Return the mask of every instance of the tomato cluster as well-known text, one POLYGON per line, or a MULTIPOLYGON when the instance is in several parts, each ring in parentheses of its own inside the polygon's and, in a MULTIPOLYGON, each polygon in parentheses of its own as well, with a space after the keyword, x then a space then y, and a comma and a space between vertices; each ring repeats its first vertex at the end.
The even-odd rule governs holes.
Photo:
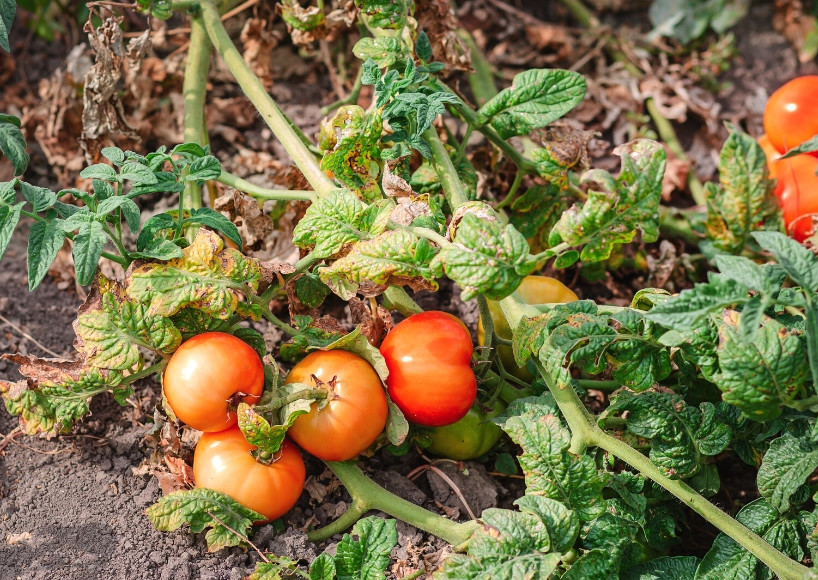
POLYGON ((818 213, 818 152, 798 155, 787 159, 777 159, 780 155, 810 139, 818 134, 818 76, 803 76, 786 83, 771 96, 765 108, 764 117, 765 134, 758 140, 766 154, 771 175, 778 183, 775 193, 780 201, 788 229, 797 241, 804 241, 813 229, 811 216, 818 213))

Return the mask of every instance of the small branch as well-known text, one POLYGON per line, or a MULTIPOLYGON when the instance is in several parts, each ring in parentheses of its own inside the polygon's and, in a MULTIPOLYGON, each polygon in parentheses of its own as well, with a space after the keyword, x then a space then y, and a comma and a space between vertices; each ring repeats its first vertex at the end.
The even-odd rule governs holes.
POLYGON ((436 128, 433 126, 427 129, 423 134, 424 139, 429 143, 432 153, 432 158, 431 162, 441 182, 446 200, 452 211, 468 201, 466 194, 458 177, 454 166, 437 132, 436 128))
MULTIPOLYGON (((600 22, 596 16, 579 0, 561 0, 562 4, 567 8, 572 15, 583 27, 591 29, 597 28, 600 26, 600 22)), ((498 0, 493 0, 496 4, 498 0)))
POLYGON ((485 372, 490 366, 496 350, 493 346, 493 342, 496 336, 494 322, 489 309, 486 297, 478 293, 477 300, 481 324, 483 328, 485 337, 484 342, 484 350, 480 352, 479 363, 486 363, 486 368, 482 370, 481 376, 485 376, 485 372))
POLYGON ((280 190, 264 188, 223 170, 221 174, 216 180, 217 181, 246 193, 252 197, 263 200, 298 200, 315 201, 317 194, 313 191, 287 190, 280 190))
POLYGON ((314 188, 318 195, 325 195, 337 187, 320 168, 311 151, 305 144, 290 122, 267 92, 264 86, 247 64, 233 43, 222 23, 213 0, 201 0, 201 17, 211 40, 245 93, 308 181, 314 188))
POLYGON ((612 380, 593 380, 579 379, 575 381, 579 387, 605 392, 613 392, 623 387, 618 381, 612 380))
POLYGON ((441 247, 449 246, 452 243, 443 236, 432 230, 424 227, 410 226, 400 226, 389 221, 389 229, 403 229, 412 233, 420 237, 425 238, 436 243, 441 247))
POLYGON ((123 384, 129 384, 153 374, 160 374, 168 364, 170 358, 162 358, 160 361, 140 371, 124 377, 123 384))
POLYGON ((301 389, 284 397, 277 398, 263 405, 258 405, 252 408, 257 413, 261 413, 276 410, 299 400, 306 399, 312 400, 325 399, 329 396, 326 389, 320 388, 301 389))
POLYGON ((127 268, 131 264, 132 260, 128 257, 128 253, 124 246, 122 242, 110 229, 107 224, 103 223, 102 226, 103 231, 105 232, 114 244, 121 255, 122 263, 123 267, 127 268))
POLYGON ((262 308, 262 313, 264 317, 278 328, 291 336, 296 336, 302 334, 302 333, 293 327, 285 323, 272 314, 267 304, 261 304, 262 308))
POLYGON ((522 181, 524 175, 523 171, 518 170, 514 180, 510 189, 506 196, 496 207, 496 209, 500 209, 505 207, 511 204, 514 200, 516 196, 519 187, 522 181))
POLYGON ((331 538, 335 535, 343 532, 350 527, 368 511, 370 510, 362 499, 355 498, 346 512, 337 519, 329 524, 316 530, 312 531, 307 534, 309 540, 315 543, 320 543, 331 538))

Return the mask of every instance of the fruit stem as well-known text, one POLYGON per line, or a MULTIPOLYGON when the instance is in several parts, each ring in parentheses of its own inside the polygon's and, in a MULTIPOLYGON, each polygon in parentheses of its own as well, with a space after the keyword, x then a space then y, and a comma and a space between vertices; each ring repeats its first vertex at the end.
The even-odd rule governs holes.
POLYGON ((280 397, 272 400, 264 405, 258 405, 252 408, 257 413, 261 413, 275 410, 302 399, 318 400, 319 399, 327 399, 328 393, 326 389, 318 388, 307 388, 290 394, 284 397, 280 397))

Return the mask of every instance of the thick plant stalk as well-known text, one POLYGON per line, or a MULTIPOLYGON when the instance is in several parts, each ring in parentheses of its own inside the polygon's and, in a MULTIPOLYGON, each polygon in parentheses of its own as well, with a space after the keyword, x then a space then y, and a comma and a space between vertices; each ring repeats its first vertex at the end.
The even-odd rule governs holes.
POLYGON ((458 207, 468 201, 468 199, 452 162, 446 150, 437 133, 436 129, 432 126, 422 133, 424 138, 429 144, 432 152, 432 165, 436 172, 442 184, 446 200, 453 212, 458 207))
POLYGON ((280 190, 264 188, 223 170, 221 175, 215 180, 246 193, 252 197, 262 200, 298 200, 315 201, 317 196, 314 191, 292 190, 280 190))
POLYGON ((347 529, 365 513, 371 510, 379 510, 443 539, 456 547, 466 543, 479 526, 479 522, 473 521, 462 523, 454 522, 403 499, 384 489, 365 475, 354 462, 325 462, 353 497, 352 505, 341 517, 325 527, 308 534, 310 541, 321 542, 347 529))
MULTIPOLYGON (((643 454, 601 429, 572 388, 563 389, 557 386, 541 363, 534 359, 572 433, 571 452, 582 453, 587 446, 595 446, 605 450, 637 469, 641 473, 670 492, 680 500, 767 565, 781 580, 799 580, 809 576, 810 570, 787 557, 745 526, 722 511, 682 481, 670 479, 663 473, 643 454)), ((527 305, 515 293, 500 302, 501 307, 512 328, 516 328, 524 317, 536 316, 540 312, 527 305)))
POLYGON ((219 52, 240 86, 308 181, 319 195, 325 195, 337 187, 320 168, 314 156, 266 90, 261 82, 248 66, 230 38, 220 19, 215 3, 211 0, 201 0, 201 19, 213 44, 219 52))

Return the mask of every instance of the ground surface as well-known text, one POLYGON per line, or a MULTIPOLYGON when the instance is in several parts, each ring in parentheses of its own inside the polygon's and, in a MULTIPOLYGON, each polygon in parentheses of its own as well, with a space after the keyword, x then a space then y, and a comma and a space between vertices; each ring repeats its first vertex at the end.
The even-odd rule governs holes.
MULTIPOLYGON (((156 479, 132 474, 149 453, 142 444, 156 400, 156 383, 142 384, 133 406, 119 407, 110 397, 98 397, 92 405, 93 414, 71 435, 48 441, 18 437, 0 445, 0 580, 34 580, 60 578, 68 580, 121 579, 235 580, 243 578, 257 557, 238 548, 208 555, 203 539, 182 531, 168 535, 154 530, 142 511, 161 494, 156 479)), ((0 352, 28 352, 42 356, 50 355, 21 333, 27 333, 47 349, 61 355, 69 354, 74 335, 71 324, 80 301, 71 288, 61 291, 50 277, 32 294, 27 293, 24 232, 17 232, 0 269, 0 352)), ((757 101, 793 75, 815 72, 815 64, 799 65, 789 44, 771 28, 772 7, 766 2, 755 2, 750 16, 737 29, 739 57, 727 77, 735 86, 720 97, 725 111, 754 123, 760 119, 757 101)), ((296 528, 324 524, 343 512, 349 499, 342 489, 336 489, 318 462, 308 461, 310 483, 296 509, 283 519, 293 530, 277 538, 271 525, 257 530, 255 544, 278 554, 310 560, 328 546, 313 547, 296 528)), ((425 462, 414 453, 399 459, 382 452, 365 461, 376 480, 405 498, 454 517, 468 518, 463 506, 435 474, 423 473, 412 482, 406 476, 425 462)), ((491 464, 470 464, 468 478, 449 464, 439 465, 459 486, 475 514, 496 504, 507 508, 524 490, 520 479, 493 477, 491 464)), ((297 121, 315 128, 320 119, 319 106, 328 102, 328 87, 316 86, 314 78, 276 86, 274 94, 297 121)), ((442 543, 400 523, 400 543, 393 553, 393 574, 424 565, 431 570, 447 549, 442 543)), ((713 500, 725 510, 733 509, 735 500, 744 503, 755 493, 752 470, 727 453, 719 462, 725 489, 713 500)), ((634 275, 625 272, 603 282, 580 284, 581 297, 607 301, 625 296, 629 302, 634 275)), ((691 513, 683 538, 686 553, 701 553, 712 544, 714 530, 691 513)), ((474 309, 459 301, 457 290, 445 286, 440 294, 423 296, 422 306, 453 311, 474 323, 474 309)), ((44 78, 62 60, 37 39, 29 47, 27 74, 44 78), (49 58, 31 58, 39 50, 49 58)), ((265 135, 257 125, 246 134, 246 146, 259 150, 265 135)), ((0 440, 16 426, 16 420, 0 409, 0 440)), ((0 361, 0 379, 18 379, 12 364, 0 361)), ((681 133, 687 147, 691 144, 697 123, 690 121, 681 133)), ((276 154, 277 144, 266 146, 276 154)))

